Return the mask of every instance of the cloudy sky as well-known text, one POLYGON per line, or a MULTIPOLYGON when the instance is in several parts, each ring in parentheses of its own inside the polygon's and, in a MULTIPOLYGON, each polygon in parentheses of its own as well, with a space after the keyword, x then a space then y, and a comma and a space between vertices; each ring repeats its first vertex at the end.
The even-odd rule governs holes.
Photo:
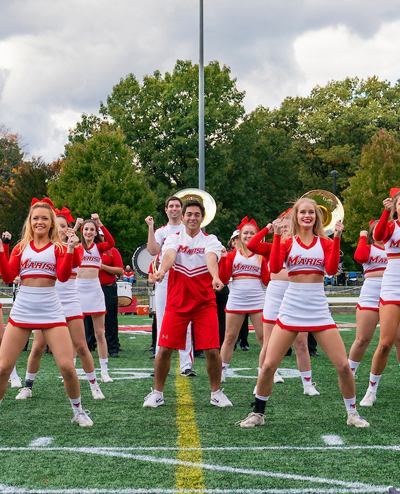
MULTIPOLYGON (((69 128, 74 126, 83 112, 98 113, 99 101, 105 101, 114 84, 131 72, 140 79, 156 70, 171 72, 177 59, 190 59, 198 63, 198 22, 199 0, 0 0, 0 123, 23 137, 26 153, 43 156, 49 162, 62 153, 69 128)), ((356 76, 363 78, 374 75, 395 82, 400 76, 400 0, 387 0, 380 2, 372 0, 204 0, 205 44, 205 62, 216 60, 230 67, 240 90, 246 90, 245 106, 248 112, 260 104, 270 107, 278 106, 286 96, 306 95, 317 84, 324 85, 330 80, 356 76)))

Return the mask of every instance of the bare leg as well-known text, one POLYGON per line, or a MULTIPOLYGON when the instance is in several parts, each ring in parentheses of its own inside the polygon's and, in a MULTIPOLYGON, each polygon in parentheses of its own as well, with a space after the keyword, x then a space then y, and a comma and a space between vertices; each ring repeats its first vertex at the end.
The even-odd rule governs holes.
POLYGON ((357 329, 356 332, 356 338, 349 352, 349 359, 356 362, 361 362, 367 348, 370 343, 379 320, 379 311, 363 310, 357 309, 356 314, 357 329))
POLYGON ((170 369, 171 357, 174 350, 170 348, 160 347, 157 355, 155 361, 155 390, 162 392, 165 384, 168 373, 170 369))
POLYGON ((396 356, 399 363, 400 365, 400 324, 399 327, 397 331, 394 343, 396 351, 396 356))
POLYGON ((381 375, 386 366, 389 353, 393 345, 397 332, 400 320, 400 305, 390 304, 386 305, 380 304, 380 336, 379 343, 372 360, 371 373, 375 375, 381 375))
POLYGON ((70 334, 74 349, 74 355, 75 353, 75 349, 78 355, 81 362, 82 367, 87 374, 91 373, 95 370, 93 358, 89 350, 86 342, 84 325, 82 319, 73 319, 68 322, 68 326, 70 334))
POLYGON ((35 374, 39 371, 41 359, 44 352, 47 344, 45 339, 41 330, 34 330, 34 337, 32 346, 30 354, 28 358, 27 368, 27 372, 35 374))
POLYGON ((263 322, 263 344, 259 357, 259 366, 261 369, 265 359, 265 358, 269 341, 274 325, 275 324, 267 323, 263 322))
POLYGON ((321 331, 314 331, 313 334, 318 343, 319 344, 334 366, 338 374, 339 386, 342 396, 346 399, 354 398, 356 394, 354 377, 349 365, 344 344, 337 328, 332 328, 321 331))
POLYGON ((250 313, 250 319, 254 327, 257 339, 262 349, 263 345, 263 327, 262 316, 262 312, 258 312, 256 313, 250 313))
POLYGON ((104 331, 105 318, 104 314, 100 314, 96 315, 92 315, 93 324, 94 328, 95 335, 98 346, 98 354, 100 359, 107 359, 108 355, 108 350, 107 343, 105 338, 104 331))
POLYGON ((222 362, 220 354, 218 349, 209 349, 205 351, 207 362, 207 371, 209 378, 211 388, 212 392, 217 391, 220 387, 222 362))
POLYGON ((221 362, 229 364, 232 358, 234 347, 239 335, 240 329, 243 323, 246 314, 226 313, 226 327, 225 338, 223 344, 221 348, 221 362))
POLYGON ((296 353, 297 365, 299 371, 302 372, 311 371, 311 364, 310 357, 308 349, 308 332, 299 332, 296 338, 294 339, 293 344, 296 353))

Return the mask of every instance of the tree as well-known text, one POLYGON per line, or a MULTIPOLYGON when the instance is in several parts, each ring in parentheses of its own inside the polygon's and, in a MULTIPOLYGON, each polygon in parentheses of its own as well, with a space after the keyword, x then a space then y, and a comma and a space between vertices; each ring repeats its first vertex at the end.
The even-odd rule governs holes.
POLYGON ((351 242, 354 248, 357 244, 360 230, 368 229, 368 222, 372 219, 379 219, 383 211, 382 201, 388 196, 391 188, 400 186, 400 142, 385 130, 381 130, 378 135, 373 136, 372 142, 363 148, 360 165, 354 177, 350 178, 350 185, 344 192, 344 205, 346 213, 345 228, 345 238, 351 242))
POLYGON ((20 172, 20 168, 24 161, 24 155, 20 143, 21 139, 18 134, 13 134, 1 124, 0 127, 0 182, 1 186, 14 185, 15 181, 15 176, 20 172))
POLYGON ((0 187, 0 232, 9 231, 13 236, 12 244, 15 245, 19 240, 23 224, 29 212, 31 201, 34 197, 41 199, 47 196, 47 182, 59 171, 60 167, 59 162, 55 162, 50 165, 43 162, 41 158, 34 158, 29 162, 24 162, 19 169, 19 173, 15 175, 15 183, 11 186, 8 185, 0 187))
POLYGON ((74 214, 86 218, 90 218, 91 213, 97 212, 102 220, 113 236, 116 242, 116 246, 121 252, 125 260, 130 259, 133 249, 147 240, 147 228, 143 218, 155 209, 155 198, 142 172, 137 171, 135 165, 135 154, 125 143, 125 137, 121 130, 113 130, 107 125, 102 125, 100 130, 94 129, 91 137, 86 139, 82 142, 74 141, 66 146, 66 156, 63 162, 61 171, 57 177, 50 182, 49 187, 50 196, 57 207, 68 206, 74 214))

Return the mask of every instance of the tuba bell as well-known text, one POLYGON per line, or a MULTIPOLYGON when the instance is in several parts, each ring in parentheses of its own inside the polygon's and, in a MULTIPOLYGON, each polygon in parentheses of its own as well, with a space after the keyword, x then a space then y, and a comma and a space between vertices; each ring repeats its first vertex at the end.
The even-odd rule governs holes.
POLYGON ((300 198, 308 198, 314 200, 317 204, 322 213, 323 219, 323 225, 325 234, 329 236, 334 233, 334 228, 337 221, 343 221, 344 217, 344 209, 340 200, 332 193, 328 191, 318 189, 307 192, 300 198))
POLYGON ((204 206, 205 210, 205 216, 201 224, 201 229, 211 223, 215 216, 216 212, 216 203, 213 197, 208 193, 200 189, 194 188, 187 188, 189 189, 184 189, 174 194, 177 197, 181 199, 183 204, 189 200, 197 200, 204 206))

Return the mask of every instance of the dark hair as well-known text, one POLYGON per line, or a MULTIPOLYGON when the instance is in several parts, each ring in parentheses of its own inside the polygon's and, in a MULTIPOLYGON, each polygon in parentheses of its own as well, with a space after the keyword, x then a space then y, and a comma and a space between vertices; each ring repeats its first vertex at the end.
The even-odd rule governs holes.
POLYGON ((184 216, 186 211, 188 207, 194 206, 199 208, 201 212, 202 217, 204 218, 205 216, 205 209, 203 205, 199 201, 192 199, 193 200, 188 200, 184 205, 182 211, 182 215, 184 216))
POLYGON ((165 207, 168 208, 169 202, 174 201, 179 201, 179 202, 182 208, 183 206, 182 200, 178 197, 176 196, 172 196, 168 198, 167 199, 165 202, 165 207))
POLYGON ((100 234, 99 233, 97 225, 95 221, 93 220, 89 219, 84 221, 81 228, 82 228, 82 234, 81 243, 85 250, 88 251, 88 246, 85 239, 84 240, 83 231, 84 227, 87 223, 91 223, 94 224, 97 232, 96 236, 95 236, 93 241, 94 243, 98 243, 102 242, 102 239, 100 234))
POLYGON ((375 243, 375 241, 373 237, 373 234, 375 227, 377 224, 379 220, 375 220, 369 227, 366 244, 369 245, 374 245, 375 243))
POLYGON ((400 196, 400 192, 398 192, 393 196, 392 201, 391 220, 397 220, 398 218, 398 216, 396 208, 397 202, 400 196))

